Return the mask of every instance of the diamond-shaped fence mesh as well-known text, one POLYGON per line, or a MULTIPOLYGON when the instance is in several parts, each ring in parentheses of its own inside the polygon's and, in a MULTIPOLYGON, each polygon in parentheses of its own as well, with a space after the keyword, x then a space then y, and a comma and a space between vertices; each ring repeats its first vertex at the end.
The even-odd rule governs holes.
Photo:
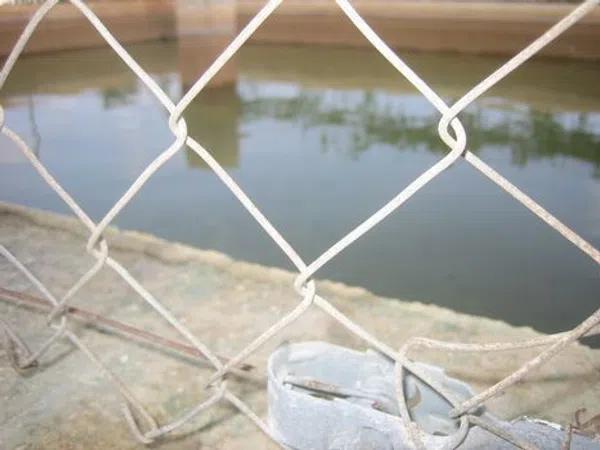
MULTIPOLYGON (((407 370, 426 381, 453 405, 451 415, 461 421, 459 438, 449 444, 453 448, 461 444, 471 425, 479 425, 522 448, 532 448, 530 444, 521 441, 470 414, 488 400, 509 388, 562 351, 572 342, 591 332, 600 322, 600 308, 571 331, 514 343, 478 344, 450 343, 421 338, 410 339, 397 350, 367 332, 337 309, 318 292, 314 275, 337 255, 399 208, 428 183, 459 159, 463 158, 565 238, 600 265, 600 252, 505 178, 468 150, 468 134, 457 116, 471 103, 559 36, 598 5, 598 0, 586 0, 541 36, 470 90, 453 105, 449 105, 381 39, 347 0, 335 0, 345 15, 388 62, 410 82, 441 114, 438 128, 439 136, 448 147, 448 153, 411 183, 380 209, 310 263, 306 263, 233 179, 204 147, 189 135, 183 113, 193 100, 284 0, 269 0, 176 104, 123 47, 88 6, 82 0, 69 0, 87 19, 107 43, 145 85, 169 113, 169 124, 174 140, 142 173, 102 219, 96 224, 45 167, 24 140, 4 123, 4 110, 0 104, 0 129, 20 150, 39 174, 90 231, 86 249, 97 262, 59 299, 23 264, 6 248, 0 245, 0 253, 28 278, 50 305, 48 324, 54 333, 39 349, 31 350, 1 318, 0 325, 7 353, 15 369, 20 370, 34 366, 58 339, 67 339, 85 354, 112 382, 124 398, 124 416, 134 435, 140 442, 149 443, 174 430, 220 401, 229 402, 250 418, 260 429, 277 442, 268 425, 227 387, 226 374, 235 370, 255 351, 311 308, 318 307, 341 325, 396 362, 397 394, 402 425, 415 448, 423 448, 422 431, 411 419, 403 389, 403 378, 407 370), (164 164, 185 146, 201 157, 297 268, 298 274, 294 286, 300 300, 297 306, 229 360, 223 361, 132 276, 125 267, 112 257, 108 243, 102 233, 146 183, 164 164), (113 270, 128 284, 171 326, 211 363, 215 370, 207 384, 208 395, 193 408, 182 412, 168 424, 158 424, 144 406, 119 379, 69 328, 68 301, 104 267, 113 270), (415 347, 425 347, 455 352, 489 352, 538 347, 543 348, 538 355, 501 381, 461 403, 435 381, 431 379, 409 358, 408 351, 415 347)), ((59 0, 48 0, 41 4, 25 28, 0 72, 0 91, 36 28, 59 0)))

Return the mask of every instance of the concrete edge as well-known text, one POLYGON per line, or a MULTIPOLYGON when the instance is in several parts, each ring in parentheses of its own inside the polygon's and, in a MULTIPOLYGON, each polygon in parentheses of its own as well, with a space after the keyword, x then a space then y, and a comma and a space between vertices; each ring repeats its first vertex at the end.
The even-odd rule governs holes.
MULTIPOLYGON (((145 232, 129 230, 122 230, 115 226, 109 226, 104 234, 112 248, 128 252, 139 252, 168 264, 184 264, 190 262, 197 262, 209 265, 228 272, 237 278, 246 278, 261 282, 274 282, 292 285, 296 275, 292 272, 284 269, 238 260, 218 251, 201 249, 177 242, 166 240, 145 232)), ((515 326, 500 320, 458 312, 447 308, 419 301, 378 296, 364 288, 326 279, 319 279, 318 284, 321 292, 325 291, 328 296, 342 297, 354 301, 385 301, 394 304, 402 304, 402 308, 417 312, 427 310, 433 312, 437 318, 450 322, 455 322, 462 317, 476 318, 487 323, 494 329, 499 325, 513 329, 526 336, 543 335, 530 326, 515 326)), ((12 215, 27 221, 35 226, 68 232, 82 239, 82 249, 89 232, 83 224, 73 217, 43 210, 0 201, 0 215, 12 215)))

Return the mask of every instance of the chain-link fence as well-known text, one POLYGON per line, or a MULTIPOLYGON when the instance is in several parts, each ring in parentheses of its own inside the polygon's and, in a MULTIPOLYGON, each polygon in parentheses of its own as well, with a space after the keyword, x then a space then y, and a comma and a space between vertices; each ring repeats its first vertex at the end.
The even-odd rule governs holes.
MULTIPOLYGON (((97 261, 61 298, 56 296, 6 248, 0 245, 0 252, 41 292, 51 308, 47 325, 53 329, 53 335, 37 349, 31 351, 4 320, 0 319, 6 351, 14 367, 21 370, 35 366, 37 362, 58 339, 67 339, 91 359, 123 395, 125 418, 137 440, 147 444, 174 430, 222 400, 233 404, 269 436, 277 442, 268 425, 228 388, 226 374, 237 370, 257 349, 313 307, 320 309, 371 346, 396 362, 396 389, 401 419, 398 423, 416 448, 423 448, 423 431, 411 420, 404 391, 404 375, 409 372, 424 380, 454 407, 450 415, 460 421, 460 431, 448 446, 455 449, 465 438, 471 425, 478 425, 522 448, 533 447, 471 413, 485 402, 505 390, 548 361, 576 340, 591 333, 600 322, 600 308, 571 331, 514 343, 478 344, 451 343, 419 338, 412 338, 395 351, 393 343, 383 343, 351 320, 318 293, 317 283, 313 278, 324 265, 395 211, 427 184, 461 157, 600 265, 600 252, 469 150, 467 132, 457 116, 469 105, 573 25, 598 5, 598 0, 586 0, 544 34, 469 91, 453 105, 449 105, 382 40, 347 0, 336 0, 337 5, 363 35, 441 114, 438 128, 439 136, 448 147, 448 154, 423 173, 380 209, 310 263, 305 262, 234 180, 219 164, 210 152, 189 135, 183 113, 194 99, 284 0, 269 0, 182 98, 176 104, 123 47, 88 6, 82 0, 69 0, 86 18, 114 51, 147 87, 169 113, 169 126, 174 138, 173 143, 148 166, 102 219, 96 224, 45 167, 24 140, 4 123, 4 110, 0 104, 0 126, 2 133, 16 145, 39 174, 90 231, 86 249, 97 261), (131 275, 126 268, 111 256, 109 244, 103 236, 105 230, 152 176, 171 158, 186 146, 203 159, 295 266, 299 273, 293 286, 301 300, 296 307, 250 343, 234 357, 225 361, 212 351, 131 275), (152 415, 119 379, 70 329, 68 301, 104 267, 111 269, 136 291, 152 308, 213 365, 215 371, 207 383, 207 396, 166 424, 158 424, 152 415), (453 352, 489 352, 538 347, 545 349, 506 378, 466 401, 460 401, 415 365, 407 352, 416 347, 424 347, 453 352)), ((48 0, 41 4, 27 25, 0 72, 0 91, 33 32, 59 0, 48 0)))

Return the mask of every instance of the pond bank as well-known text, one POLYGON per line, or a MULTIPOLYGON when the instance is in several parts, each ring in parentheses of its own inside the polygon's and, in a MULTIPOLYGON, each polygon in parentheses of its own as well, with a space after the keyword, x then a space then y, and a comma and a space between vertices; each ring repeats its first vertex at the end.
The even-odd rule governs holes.
MULTIPOLYGON (((171 38, 175 36, 176 24, 172 0, 119 0, 117 1, 96 1, 86 2, 102 20, 105 25, 119 40, 123 44, 171 38)), ((55 51, 105 46, 105 42, 80 11, 70 4, 57 4, 47 15, 40 24, 25 49, 25 53, 53 52, 55 51)), ((12 6, 0 6, 0 58, 8 55, 30 18, 40 5, 34 4, 12 6)))
MULTIPOLYGON (((574 4, 514 2, 386 1, 361 0, 352 2, 371 26, 394 48, 424 51, 443 51, 512 56, 574 8, 574 4)), ((120 0, 106 2, 90 1, 89 5, 123 44, 161 39, 204 36, 210 42, 215 36, 227 38, 217 40, 216 48, 209 51, 208 56, 215 57, 218 50, 223 48, 231 38, 231 31, 246 24, 264 3, 256 0, 223 1, 195 3, 188 0, 120 0)), ((250 41, 267 43, 363 46, 369 45, 361 34, 353 27, 334 2, 319 0, 286 0, 260 28, 250 41)), ((40 26, 26 52, 37 52, 103 46, 104 42, 78 10, 67 4, 58 4, 40 26)), ((598 7, 542 52, 546 56, 582 59, 600 59, 600 7, 598 7)), ((0 21, 0 56, 7 55, 36 6, 3 6, 0 21)))
MULTIPOLYGON (((119 231, 113 228, 106 233, 112 256, 123 264, 136 278, 213 350, 231 356, 297 304, 298 299, 292 288, 294 274, 283 270, 238 261, 218 252, 201 250, 133 231, 119 231)), ((119 400, 113 390, 82 355, 63 343, 52 349, 37 372, 21 379, 11 370, 0 352, 0 447, 14 448, 21 446, 60 448, 138 448, 119 413, 119 400)), ((499 321, 461 314, 436 306, 378 297, 363 289, 327 281, 317 281, 318 291, 356 322, 395 348, 411 336, 479 342, 516 340, 540 335, 528 327, 513 327, 499 321)), ((77 333, 125 381, 162 424, 203 397, 202 384, 211 373, 204 365, 86 327, 72 323, 77 333)), ((72 218, 0 202, 0 241, 60 296, 94 261, 84 252, 86 231, 72 218)), ((600 352, 576 343, 537 373, 488 404, 492 412, 506 418, 529 415, 569 424, 575 411, 584 406, 594 415, 600 402, 600 352)), ((170 338, 180 339, 136 294, 109 269, 104 269, 70 303, 170 338)), ((223 405, 199 417, 178 433, 178 439, 167 439, 157 446, 161 448, 247 448, 271 448, 269 441, 245 418, 223 405)), ((469 382, 478 391, 494 383, 532 356, 531 350, 484 356, 423 353, 412 356, 444 366, 450 374, 469 382)), ((263 374, 267 355, 282 341, 323 340, 360 349, 366 345, 315 308, 248 360, 263 374)), ((45 336, 44 317, 0 301, 0 314, 29 342, 39 342, 45 336)), ((262 385, 232 379, 229 387, 261 415, 266 414, 266 393, 262 385)), ((0 287, 37 294, 6 260, 0 258, 0 287)))
MULTIPOLYGON (((512 56, 569 13, 577 5, 569 4, 518 2, 478 2, 357 0, 351 3, 391 48, 424 51, 441 51, 512 56)), ((289 0, 283 3, 252 38, 252 42, 287 44, 310 44, 356 46, 370 46, 366 39, 351 23, 334 2, 320 1, 289 0)), ((600 59, 600 6, 593 11, 540 53, 545 56, 588 59, 600 59)), ((241 0, 238 7, 238 23, 240 27, 249 21, 262 3, 256 0, 241 0)))

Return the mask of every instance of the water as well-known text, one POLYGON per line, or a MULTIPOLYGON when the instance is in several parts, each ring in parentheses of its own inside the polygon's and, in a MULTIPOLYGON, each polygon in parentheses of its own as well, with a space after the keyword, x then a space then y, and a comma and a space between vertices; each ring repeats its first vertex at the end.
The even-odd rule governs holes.
MULTIPOLYGON (((249 46, 237 57, 237 85, 204 91, 185 113, 191 134, 206 146, 306 260, 310 261, 365 219, 448 151, 435 133, 440 115, 373 51, 360 49, 261 47, 249 46)), ((378 226, 319 271, 316 275, 366 287, 377 294, 438 304, 464 312, 488 316, 550 332, 571 327, 600 305, 600 279, 596 264, 470 166, 461 160, 378 226)), ((34 146, 41 160, 94 218, 98 221, 149 162, 172 142, 165 110, 110 51, 99 49, 31 57, 20 60, 1 95, 9 124, 34 146)), ((600 247, 600 63, 534 60, 503 81, 461 115, 469 137, 469 148, 592 243, 600 247)), ((183 150, 159 171, 115 221, 121 227, 141 230, 200 247, 219 250, 241 259, 290 268, 291 264, 199 157, 183 150)), ((497 58, 452 55, 412 54, 406 60, 450 103, 504 61, 497 58)), ((0 141, 0 199, 61 212, 68 210, 5 138, 0 141)), ((133 45, 130 51, 174 99, 182 95, 176 42, 133 45)))

